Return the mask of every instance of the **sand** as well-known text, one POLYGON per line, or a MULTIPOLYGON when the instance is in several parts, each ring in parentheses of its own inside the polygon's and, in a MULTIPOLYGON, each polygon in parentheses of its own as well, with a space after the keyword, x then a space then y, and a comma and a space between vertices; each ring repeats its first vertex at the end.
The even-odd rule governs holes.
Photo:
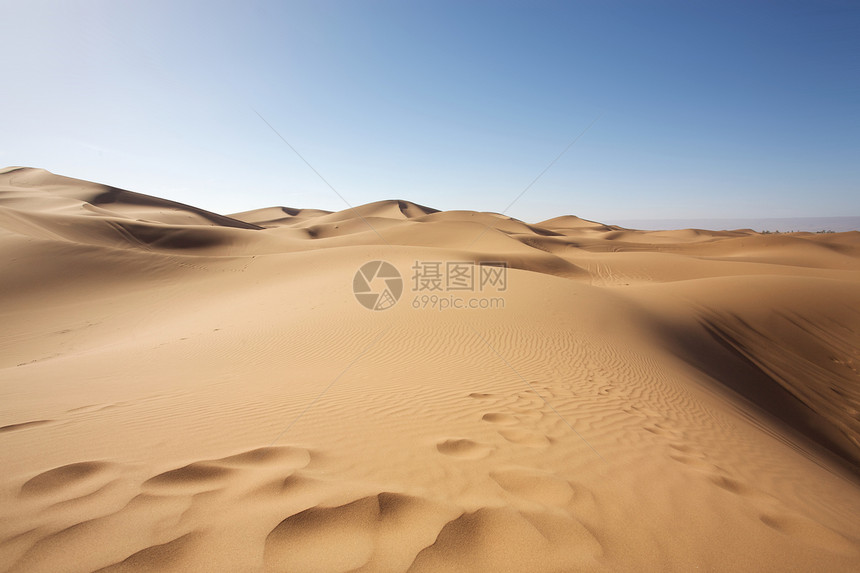
MULTIPOLYGON (((0 571, 309 571, 860 571, 860 233, 761 235, 751 231, 635 231, 566 216, 531 224, 493 213, 443 212, 405 201, 384 201, 337 212, 277 207, 224 216, 164 200, 27 168, 6 168, 0 179, 0 571), (507 263, 506 288, 436 293, 446 299, 496 300, 494 307, 439 310, 411 279, 416 262, 507 263), (354 296, 354 276, 369 261, 389 261, 403 277, 401 298, 387 310, 367 310, 354 296)), ((372 293, 391 284, 369 275, 372 293)))

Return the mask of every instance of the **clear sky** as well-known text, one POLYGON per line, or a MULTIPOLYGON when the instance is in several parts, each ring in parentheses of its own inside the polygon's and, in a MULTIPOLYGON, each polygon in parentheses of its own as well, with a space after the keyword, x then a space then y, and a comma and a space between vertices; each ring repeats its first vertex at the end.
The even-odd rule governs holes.
POLYGON ((173 199, 223 213, 276 205, 340 210, 347 207, 256 114, 264 116, 352 205, 399 197, 438 208, 501 211, 577 136, 588 130, 507 213, 531 222, 566 213, 604 221, 637 218, 769 217, 860 215, 860 4, 856 1, 610 1, 533 2, 475 1, 125 2, 16 0, 3 3, 0 56, 0 165, 27 165, 173 199))

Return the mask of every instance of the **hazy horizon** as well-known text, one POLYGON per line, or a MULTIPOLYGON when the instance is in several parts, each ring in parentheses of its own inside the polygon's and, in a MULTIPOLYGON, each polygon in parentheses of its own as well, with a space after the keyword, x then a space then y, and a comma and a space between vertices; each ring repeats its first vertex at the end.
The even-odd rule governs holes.
POLYGON ((646 230, 676 230, 690 228, 695 228, 713 230, 727 230, 750 229, 760 232, 766 231, 775 232, 791 232, 795 231, 806 232, 830 231, 837 232, 860 231, 860 216, 844 216, 842 217, 805 217, 783 218, 723 218, 635 219, 617 220, 604 222, 625 227, 646 230))

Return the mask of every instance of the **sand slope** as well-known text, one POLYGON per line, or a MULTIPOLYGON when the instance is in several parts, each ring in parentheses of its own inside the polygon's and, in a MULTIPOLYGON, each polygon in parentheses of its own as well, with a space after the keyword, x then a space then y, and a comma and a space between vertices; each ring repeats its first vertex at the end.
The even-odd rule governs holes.
POLYGON ((761 235, 746 230, 639 232, 565 216, 532 225, 493 213, 441 212, 406 201, 385 201, 336 212, 274 207, 226 217, 184 205, 25 168, 0 171, 0 571, 485 571, 802 570, 857 571, 860 560, 860 233, 761 235), (411 280, 415 261, 508 263, 507 290, 443 294, 496 300, 500 308, 435 310, 411 280), (403 297, 388 311, 369 311, 352 293, 354 274, 366 261, 387 260, 403 275, 403 297))

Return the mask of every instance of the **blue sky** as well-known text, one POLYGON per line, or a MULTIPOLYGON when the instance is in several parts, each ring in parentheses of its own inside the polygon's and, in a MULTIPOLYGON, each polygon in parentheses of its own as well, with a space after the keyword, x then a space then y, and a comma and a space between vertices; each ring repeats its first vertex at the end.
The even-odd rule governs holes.
POLYGON ((27 165, 173 199, 223 213, 276 205, 337 210, 347 207, 256 115, 261 113, 352 205, 398 197, 439 208, 501 211, 577 136, 590 127, 507 213, 531 222, 567 213, 604 221, 650 218, 782 217, 860 215, 860 3, 827 1, 613 2, 391 2, 385 1, 225 2, 43 2, 35 0, 4 7, 3 33, 0 37, 0 165, 27 165))

